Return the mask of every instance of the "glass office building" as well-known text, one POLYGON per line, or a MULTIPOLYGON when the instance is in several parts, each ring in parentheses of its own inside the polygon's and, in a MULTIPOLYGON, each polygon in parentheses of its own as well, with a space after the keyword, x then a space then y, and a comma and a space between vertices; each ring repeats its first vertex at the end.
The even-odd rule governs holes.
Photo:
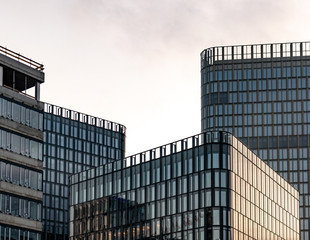
POLYGON ((242 143, 229 132, 207 132, 175 142, 95 168, 70 176, 70 240, 85 239, 110 239, 228 239, 299 239, 299 193, 242 143))
POLYGON ((310 117, 310 42, 302 42, 300 43, 289 43, 215 47, 204 50, 201 54, 201 104, 202 130, 224 130, 229 131, 255 152, 286 180, 292 184, 300 193, 300 233, 301 239, 310 239, 309 219, 310 215, 309 175, 310 155, 309 149, 310 117))
POLYGON ((122 125, 109 121, 46 103, 44 111, 44 149, 43 156, 44 160, 43 189, 44 196, 43 203, 43 238, 51 240, 58 239, 68 239, 68 225, 69 219, 68 215, 69 203, 69 187, 68 183, 69 175, 86 170, 86 169, 108 163, 115 160, 124 158, 125 150, 125 138, 126 128, 122 125))
POLYGON ((43 141, 43 104, 40 100, 40 84, 44 82, 44 69, 42 65, 10 50, 0 46, 0 240, 41 240, 42 225, 41 220, 42 199, 43 141), (34 92, 34 95, 29 95, 29 91, 34 92))

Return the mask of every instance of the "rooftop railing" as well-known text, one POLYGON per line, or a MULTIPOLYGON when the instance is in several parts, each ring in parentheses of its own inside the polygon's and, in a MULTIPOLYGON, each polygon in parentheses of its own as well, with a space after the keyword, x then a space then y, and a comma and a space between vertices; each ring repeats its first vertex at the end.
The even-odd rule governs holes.
POLYGON ((125 158, 126 167, 128 167, 163 157, 176 153, 197 147, 203 145, 207 143, 222 143, 233 144, 233 136, 231 133, 222 131, 219 132, 215 131, 210 131, 208 132, 199 134, 189 137, 155 148, 145 151, 135 155, 129 156, 125 158))
POLYGON ((10 50, 4 47, 0 46, 0 53, 2 53, 2 54, 10 57, 15 60, 31 67, 32 68, 41 72, 43 72, 44 68, 44 65, 30 59, 20 54, 10 50))
POLYGON ((65 118, 84 123, 94 126, 117 132, 120 132, 124 134, 126 133, 126 127, 120 124, 96 117, 92 116, 72 110, 57 106, 48 103, 44 103, 44 112, 48 113, 65 118))
POLYGON ((199 134, 189 137, 155 148, 146 151, 130 156, 124 158, 119 160, 86 170, 79 173, 73 174, 69 177, 72 184, 76 183, 80 181, 88 180, 97 176, 140 164, 146 162, 147 162, 176 153, 200 146, 207 143, 222 143, 233 144, 234 138, 231 133, 222 131, 218 132, 211 132, 213 131, 208 132, 199 134))
MULTIPOLYGON (((274 178, 279 183, 283 186, 286 185, 285 189, 289 189, 289 183, 285 181, 283 177, 278 174, 265 162, 249 149, 239 140, 230 133, 225 131, 209 131, 174 142, 152 149, 109 163, 96 167, 71 175, 69 179, 71 185, 86 181, 90 181, 91 179, 123 169, 127 168, 147 162, 152 161, 183 151, 206 144, 215 143, 224 143, 233 146, 246 156, 252 161, 254 165, 258 166, 274 178)), ((297 190, 290 186, 290 192, 294 197, 298 198, 299 194, 297 190)), ((238 159, 232 159, 232 161, 238 161, 238 159)))
POLYGON ((202 67, 212 65, 216 62, 222 61, 245 60, 264 59, 287 58, 307 56, 310 56, 310 42, 297 42, 293 43, 281 43, 263 44, 247 45, 225 46, 221 46, 209 48, 202 51, 201 56, 201 61, 202 67))

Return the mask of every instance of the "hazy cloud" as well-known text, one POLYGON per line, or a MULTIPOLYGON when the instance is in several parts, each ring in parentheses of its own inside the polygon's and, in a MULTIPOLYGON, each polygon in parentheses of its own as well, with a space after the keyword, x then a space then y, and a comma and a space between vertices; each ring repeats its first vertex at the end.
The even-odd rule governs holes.
POLYGON ((33 0, 24 1, 20 0, 0 0, 1 45, 6 46, 29 57, 44 63, 46 67, 46 82, 42 87, 42 96, 43 100, 125 124, 128 129, 128 149, 131 153, 191 135, 200 132, 200 69, 199 54, 205 48, 217 45, 224 45, 309 40, 310 33, 305 27, 310 19, 308 12, 310 2, 306 0, 283 0, 279 1, 261 0, 191 0, 86 0, 55 0, 51 1, 33 0))

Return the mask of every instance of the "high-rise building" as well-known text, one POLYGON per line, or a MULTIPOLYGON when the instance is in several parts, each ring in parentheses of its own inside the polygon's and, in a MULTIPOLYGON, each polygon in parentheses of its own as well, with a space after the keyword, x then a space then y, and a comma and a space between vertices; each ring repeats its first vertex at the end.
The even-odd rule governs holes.
POLYGON ((237 137, 246 145, 255 152, 285 179, 293 185, 300 193, 300 233, 301 239, 310 239, 310 228, 309 224, 310 212, 309 172, 310 160, 310 141, 309 137, 310 131, 310 42, 302 42, 298 43, 285 43, 216 47, 208 48, 201 53, 201 106, 202 130, 227 130, 237 137))
POLYGON ((122 125, 106 120, 91 116, 85 114, 46 103, 44 113, 44 148, 43 157, 44 161, 43 188, 44 197, 43 204, 43 239, 54 240, 67 240, 69 230, 68 226, 69 192, 69 175, 86 170, 90 168, 109 163, 118 159, 123 159, 125 154, 125 138, 126 128, 122 125))
POLYGON ((70 199, 70 240, 89 239, 116 240, 129 239, 208 239, 212 240, 223 239, 299 239, 299 193, 273 170, 243 144, 229 133, 225 132, 206 132, 128 157, 124 159, 79 173, 71 176, 70 199))
POLYGON ((43 239, 68 239, 68 216, 69 202, 68 179, 69 175, 119 159, 125 158, 125 140, 126 128, 120 124, 49 104, 40 102, 40 84, 44 82, 43 66, 25 57, 4 48, 0 47, 0 88, 0 209, 1 239, 28 239, 41 238, 40 234, 43 228, 43 239), (34 96, 28 95, 32 92, 34 96))
POLYGON ((9 239, 16 240, 20 239, 27 240, 40 240, 42 228, 41 217, 42 200, 43 140, 43 104, 40 100, 40 84, 44 82, 43 65, 29 59, 21 55, 0 46, 0 238, 4 240, 9 239), (29 95, 32 91, 34 96, 29 95))

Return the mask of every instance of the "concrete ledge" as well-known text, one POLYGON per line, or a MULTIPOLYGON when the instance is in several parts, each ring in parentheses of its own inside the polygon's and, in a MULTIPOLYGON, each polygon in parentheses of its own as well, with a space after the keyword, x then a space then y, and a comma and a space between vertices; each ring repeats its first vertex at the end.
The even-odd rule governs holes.
POLYGON ((32 230, 41 232, 42 230, 42 224, 40 221, 36 221, 24 218, 14 216, 7 214, 0 213, 0 223, 14 226, 20 228, 30 229, 32 230))
POLYGON ((20 123, 15 122, 12 120, 7 119, 2 117, 0 117, 0 126, 2 126, 15 132, 17 132, 24 135, 30 136, 37 139, 42 141, 43 139, 43 131, 38 130, 25 125, 23 125, 20 123))
POLYGON ((22 165, 32 168, 42 171, 43 169, 43 162, 39 160, 31 158, 15 153, 7 151, 3 149, 0 149, 0 155, 3 160, 5 160, 22 165))
POLYGON ((0 54, 0 63, 3 65, 13 69, 24 74, 33 78, 42 83, 44 82, 44 73, 33 68, 21 62, 15 60, 2 54, 0 54))
POLYGON ((12 99, 16 100, 16 101, 24 104, 35 108, 41 111, 45 110, 44 109, 44 103, 39 101, 38 101, 30 96, 20 93, 16 91, 11 90, 11 89, 6 87, 0 86, 0 94, 10 99, 12 99))
POLYGON ((43 192, 28 188, 13 184, 8 182, 0 181, 0 191, 2 191, 13 194, 28 198, 40 201, 42 201, 43 197, 43 192))

